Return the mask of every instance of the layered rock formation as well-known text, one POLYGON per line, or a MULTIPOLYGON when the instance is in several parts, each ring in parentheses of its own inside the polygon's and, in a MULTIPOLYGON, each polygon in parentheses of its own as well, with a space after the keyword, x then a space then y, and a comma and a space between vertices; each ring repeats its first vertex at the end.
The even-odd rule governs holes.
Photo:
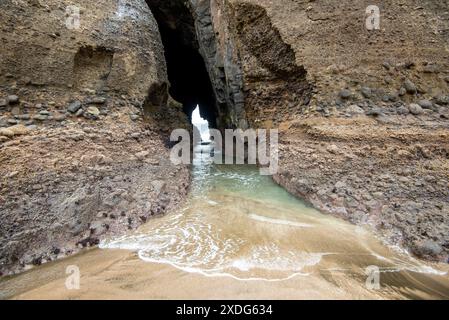
POLYGON ((202 114, 216 128, 281 128, 281 169, 274 179, 293 193, 306 199, 324 211, 336 214, 355 223, 371 226, 389 242, 402 245, 423 258, 447 261, 449 249, 449 119, 449 32, 448 1, 378 1, 381 13, 381 30, 368 31, 365 26, 367 1, 229 0, 126 0, 78 1, 81 8, 80 29, 66 26, 68 1, 5 1, 0 4, 2 46, 0 52, 1 196, 2 217, 6 222, 1 228, 2 262, 4 266, 25 265, 54 250, 55 234, 61 235, 60 244, 96 242, 96 225, 128 225, 128 221, 145 220, 152 212, 144 196, 136 202, 125 195, 153 192, 149 201, 162 211, 177 204, 184 194, 188 176, 186 168, 175 168, 166 160, 168 151, 164 146, 171 128, 188 127, 186 117, 198 103, 202 114), (127 202, 123 218, 101 217, 105 211, 116 217, 124 197, 127 202), (119 200, 108 199, 115 189, 121 189, 119 200), (161 180, 173 180, 164 194, 161 180), (156 186, 147 190, 149 181, 156 186), (30 250, 31 242, 39 249, 30 250), (162 204, 168 197, 171 205, 162 204))
POLYGON ((189 127, 181 105, 170 99, 167 92, 168 84, 163 47, 156 22, 144 1, 121 1, 77 1, 80 10, 79 29, 69 2, 53 1, 1 1, 0 8, 2 46, 0 50, 0 177, 0 214, 2 221, 0 229, 0 271, 5 274, 76 252, 81 248, 97 244, 102 236, 135 228, 150 217, 164 212, 177 206, 187 193, 189 182, 188 168, 175 166, 169 161, 168 134, 172 128, 189 127))
POLYGON ((371 226, 391 243, 404 246, 420 257, 448 261, 448 156, 449 152, 448 133, 448 5, 439 1, 382 1, 378 3, 381 13, 381 30, 367 30, 366 25, 368 1, 341 1, 337 3, 318 1, 240 1, 192 1, 188 5, 194 18, 199 49, 205 61, 216 97, 219 127, 260 127, 281 129, 281 169, 275 180, 295 194, 305 198, 324 211, 339 215, 355 223, 371 226))
POLYGON ((439 1, 382 1, 378 4, 381 11, 381 30, 368 31, 365 27, 367 1, 341 1, 337 3, 318 1, 263 1, 231 1, 215 2, 219 8, 212 16, 221 17, 226 11, 233 41, 239 56, 244 82, 246 120, 254 127, 279 127, 281 131, 281 169, 275 180, 295 194, 303 197, 325 212, 336 214, 355 223, 371 226, 391 243, 401 245, 423 258, 447 261, 449 245, 448 170, 449 141, 448 76, 448 5, 439 1))

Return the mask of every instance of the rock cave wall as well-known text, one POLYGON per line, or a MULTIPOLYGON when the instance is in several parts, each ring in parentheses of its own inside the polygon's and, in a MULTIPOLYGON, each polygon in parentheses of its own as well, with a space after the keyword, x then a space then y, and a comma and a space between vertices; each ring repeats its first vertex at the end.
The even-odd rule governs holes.
POLYGON ((107 234, 119 234, 139 226, 152 216, 165 213, 182 202, 188 191, 190 175, 187 166, 175 166, 170 160, 166 141, 171 128, 190 127, 180 105, 169 98, 167 73, 163 47, 157 23, 144 0, 123 0, 75 1, 80 12, 79 28, 69 28, 66 24, 71 15, 66 8, 75 4, 71 1, 41 0, 1 0, 0 5, 0 38, 2 42, 0 49, 0 176, 0 276, 23 271, 33 265, 38 265, 79 252, 82 248, 96 245, 107 234), (143 117, 143 111, 149 111, 149 117, 143 117))
POLYGON ((32 95, 45 95, 45 91, 68 96, 81 93, 86 90, 130 96, 142 102, 147 95, 147 91, 153 83, 167 83, 167 78, 163 49, 156 21, 144 0, 100 0, 95 2, 83 0, 78 1, 77 5, 80 9, 80 28, 69 29, 66 24, 70 15, 66 10, 71 3, 62 3, 54 0, 44 1, 17 1, 5 0, 0 3, 0 18, 2 22, 2 48, 0 48, 0 84, 4 87, 15 87, 19 96, 32 95))
MULTIPOLYGON (((290 45, 285 42, 276 26, 272 23, 265 7, 243 1, 203 0, 192 0, 188 2, 177 0, 166 1, 147 0, 159 23, 163 40, 169 37, 170 30, 178 30, 178 43, 188 43, 190 48, 200 53, 207 70, 209 80, 212 86, 213 99, 208 100, 206 104, 213 107, 203 106, 202 114, 210 121, 215 116, 213 123, 219 128, 230 128, 269 127, 289 115, 299 112, 303 106, 309 104, 312 88, 306 78, 307 73, 304 67, 297 64, 295 53, 290 45)), ((166 44, 166 54, 168 62, 169 76, 173 91, 178 91, 175 76, 170 74, 171 69, 177 74, 184 68, 170 58, 170 44, 166 44)), ((188 100, 184 96, 198 94, 192 86, 184 85, 190 92, 179 95, 181 100, 188 100)), ((194 61, 190 54, 176 58, 194 61)), ((190 106, 184 109, 188 113, 194 109, 190 106)))
POLYGON ((381 12, 381 29, 373 32, 365 29, 366 9, 370 2, 362 0, 356 2, 344 0, 338 3, 322 1, 216 0, 192 0, 187 3, 194 18, 199 49, 207 67, 214 90, 221 126, 236 127, 268 127, 297 118, 338 114, 343 107, 355 104, 368 109, 398 103, 410 103, 420 99, 434 99, 438 102, 447 92, 449 63, 447 51, 449 21, 446 4, 434 0, 402 2, 398 1, 378 1, 381 12), (417 89, 411 94, 406 92, 410 83, 417 89))
MULTIPOLYGON (((382 14, 382 29, 376 32, 369 32, 363 27, 368 0, 314 1, 272 0, 121 0, 77 1, 80 10, 80 28, 72 30, 66 27, 66 8, 72 1, 40 0, 2 0, 0 4, 1 37, 0 58, 0 128, 5 129, 0 136, 1 182, 1 263, 26 265, 51 249, 53 237, 60 236, 61 247, 74 239, 84 241, 97 218, 100 225, 135 227, 154 213, 162 213, 170 202, 187 189, 183 180, 182 187, 154 201, 155 208, 148 208, 147 194, 159 188, 144 189, 155 179, 175 179, 175 169, 160 157, 168 158, 155 129, 165 120, 170 120, 168 125, 163 124, 164 137, 197 102, 203 104, 202 114, 218 128, 272 127, 310 116, 332 121, 332 116, 350 119, 354 113, 365 116, 365 122, 354 122, 349 137, 365 133, 368 121, 372 132, 378 132, 386 118, 395 129, 408 124, 411 134, 400 135, 398 146, 382 139, 376 147, 369 135, 357 138, 361 145, 349 145, 341 135, 334 138, 319 126, 317 135, 302 132, 301 125, 297 128, 301 135, 291 138, 298 152, 289 151, 281 161, 281 174, 287 187, 295 178, 310 174, 310 180, 303 184, 309 192, 291 192, 308 198, 319 195, 326 185, 334 200, 322 197, 323 206, 343 208, 350 206, 333 193, 334 182, 346 178, 350 169, 355 181, 364 181, 355 190, 372 187, 366 194, 376 194, 375 208, 394 203, 390 195, 380 195, 374 186, 380 171, 395 172, 394 164, 411 171, 418 166, 410 158, 435 160, 441 173, 427 168, 425 173, 440 184, 422 183, 422 175, 408 178, 416 189, 406 184, 399 189, 402 202, 421 197, 420 220, 411 224, 420 227, 419 221, 431 221, 417 240, 436 238, 447 254, 447 176, 447 153, 403 152, 404 143, 413 146, 418 142, 439 150, 448 147, 431 135, 437 129, 447 131, 449 67, 449 23, 448 2, 436 0, 392 0, 378 1, 382 14), (164 53, 165 32, 173 33, 179 43, 189 50, 179 66, 201 66, 201 91, 182 93, 183 87, 171 80, 164 53), (141 195, 140 201, 130 200, 134 207, 132 216, 126 216, 130 206, 124 207, 125 217, 116 205, 114 216, 96 217, 98 207, 105 205, 104 211, 111 211, 105 202, 93 205, 91 199, 106 199, 124 184, 119 172, 127 172, 126 186, 135 186, 141 195), (351 167, 347 170, 334 159, 339 148, 344 149, 356 153, 343 162, 351 167), (397 150, 398 157, 389 168, 381 163, 397 150), (154 121, 144 122, 140 115, 142 107, 154 121), (329 156, 329 167, 317 165, 323 155, 329 156), (333 138, 335 144, 323 151, 320 146, 333 138), (372 167, 372 182, 366 183, 367 167, 372 167), (416 137, 418 126, 430 136, 416 137), (389 143, 393 146, 386 156, 381 152, 389 143), (177 87, 172 94, 182 105, 170 98, 168 91, 177 87), (316 152, 309 151, 312 144, 317 144, 316 152), (368 146, 373 149, 372 155, 364 149, 368 146), (85 204, 77 200, 77 195, 86 200, 85 204), (65 201, 69 202, 65 209, 59 205, 65 201), (148 148, 150 140, 156 147, 148 148), (34 246, 37 252, 28 252, 34 246)), ((389 221, 399 229, 407 222, 395 221, 393 212, 403 212, 394 207, 379 218, 379 224, 389 221)), ((363 209, 359 215, 374 215, 378 210, 363 209)), ((337 135, 336 125, 332 122, 327 130, 337 135)), ((411 230, 408 235, 411 242, 419 231, 411 230)), ((347 209, 350 220, 357 214, 347 209)), ((395 184, 386 182, 382 190, 395 184)), ((179 74, 176 63, 171 70, 179 74)), ((342 196, 354 200, 342 190, 342 196)))

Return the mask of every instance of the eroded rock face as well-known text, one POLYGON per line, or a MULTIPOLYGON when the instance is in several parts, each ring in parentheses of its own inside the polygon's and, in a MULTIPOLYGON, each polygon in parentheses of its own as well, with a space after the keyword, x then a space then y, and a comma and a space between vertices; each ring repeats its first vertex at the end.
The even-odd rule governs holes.
POLYGON ((77 29, 67 25, 69 1, 43 1, 3 0, 0 4, 1 37, 0 58, 0 130, 2 246, 2 269, 16 271, 16 267, 55 258, 62 252, 68 254, 80 247, 95 244, 102 234, 135 227, 152 215, 162 213, 181 202, 188 186, 187 168, 176 168, 168 162, 167 138, 171 128, 188 127, 182 106, 168 96, 170 87, 159 28, 147 3, 166 14, 166 27, 181 30, 182 40, 199 52, 204 61, 211 88, 207 116, 214 117, 218 128, 277 127, 281 129, 281 169, 275 179, 293 193, 303 197, 322 209, 358 224, 371 224, 391 241, 404 245, 425 258, 447 260, 449 250, 447 214, 448 180, 449 80, 447 4, 438 0, 378 1, 381 11, 381 31, 367 31, 364 26, 369 1, 223 0, 103 0, 95 1, 79 0, 80 25, 77 29), (190 16, 176 16, 179 8, 186 9, 190 16))
POLYGON ((169 153, 155 123, 149 130, 140 118, 134 122, 124 111, 136 108, 127 103, 119 108, 110 105, 108 115, 102 114, 99 119, 83 118, 75 121, 68 119, 59 124, 53 124, 49 121, 32 132, 23 132, 2 143, 0 149, 1 169, 0 198, 2 223, 0 227, 0 271, 4 274, 20 271, 28 266, 54 260, 77 252, 82 248, 98 244, 101 238, 110 235, 119 234, 137 227, 152 217, 176 208, 186 196, 190 181, 189 171, 186 167, 173 165, 169 159, 169 153))
POLYGON ((370 228, 379 234, 391 244, 400 245, 421 258, 446 262, 448 257, 448 240, 449 218, 447 205, 449 180, 447 174, 447 167, 449 151, 448 139, 449 135, 448 125, 441 122, 431 125, 416 127, 422 121, 410 115, 389 116, 390 122, 386 125, 371 117, 359 116, 352 118, 311 118, 289 123, 290 127, 281 133, 280 150, 280 168, 274 179, 293 194, 302 197, 324 212, 338 216, 355 224, 370 228), (428 247, 441 249, 431 251, 428 247))
POLYGON ((449 129, 447 104, 449 59, 447 54, 448 26, 447 5, 440 1, 381 1, 377 3, 381 11, 381 30, 370 31, 365 28, 367 1, 328 1, 213 0, 209 1, 190 1, 194 11, 200 12, 197 24, 208 31, 199 40, 212 54, 202 54, 208 62, 211 79, 217 79, 223 60, 222 79, 236 79, 244 106, 229 104, 223 124, 242 127, 273 127, 281 129, 281 171, 274 179, 293 193, 306 199, 324 211, 338 215, 357 224, 371 225, 393 243, 402 245, 423 258, 444 261, 448 259, 447 187, 449 182, 446 172, 449 146, 446 139, 438 140, 435 136, 446 137, 449 129), (431 251, 419 249, 430 241, 434 244, 431 251))
POLYGON ((445 30, 449 24, 441 2, 432 0, 403 3, 394 1, 377 3, 381 11, 381 30, 370 31, 365 28, 367 1, 344 1, 337 3, 318 1, 255 1, 191 0, 189 6, 194 15, 198 42, 210 74, 219 106, 222 126, 270 126, 286 119, 316 113, 327 116, 338 113, 339 107, 356 103, 367 103, 382 107, 396 104, 396 109, 424 97, 436 99, 447 94, 447 78, 448 62, 445 45, 448 40, 445 30))
MULTIPOLYGON (((374 90, 371 100, 381 103, 384 95, 396 93, 409 82, 418 94, 438 95, 447 93, 447 85, 445 80, 448 64, 446 45, 449 37, 445 31, 448 25, 446 9, 447 5, 440 1, 431 0, 423 1, 380 1, 375 4, 380 8, 381 30, 369 31, 365 28, 366 8, 373 3, 366 1, 341 1, 337 2, 317 1, 284 1, 246 1, 266 8, 273 24, 279 31, 284 41, 292 46, 298 65, 302 65, 308 73, 308 80, 314 84, 316 93, 311 102, 311 107, 321 103, 332 107, 342 89, 349 89, 357 100, 362 100, 361 93, 362 87, 368 87, 374 90)), ((406 102, 415 98, 410 93, 402 97, 406 102)))
POLYGON ((77 2, 80 12, 79 29, 65 24, 71 16, 65 13, 71 1, 5 1, 0 3, 1 36, 0 61, 0 214, 2 222, 0 229, 0 275, 21 271, 32 265, 36 265, 75 253, 84 247, 96 245, 102 237, 135 228, 150 218, 178 206, 187 194, 190 176, 187 167, 173 165, 169 160, 167 144, 168 133, 174 128, 189 128, 188 119, 177 102, 169 99, 167 74, 163 48, 157 25, 145 1, 107 0, 77 2))
POLYGON ((206 64, 213 85, 219 111, 218 127, 223 128, 242 128, 246 129, 248 125, 246 117, 244 93, 244 83, 242 66, 238 51, 233 36, 229 18, 226 12, 228 8, 221 3, 217 1, 191 0, 190 4, 195 18, 195 25, 201 52, 206 64))
POLYGON ((295 55, 291 45, 285 42, 281 36, 279 29, 274 25, 269 16, 266 8, 256 3, 240 2, 233 2, 230 9, 230 13, 233 18, 233 27, 236 41, 240 49, 240 55, 243 63, 245 90, 245 98, 247 118, 252 127, 272 127, 273 124, 294 114, 310 101, 312 87, 306 79, 307 72, 304 67, 296 62, 295 55))
POLYGON ((272 23, 266 9, 262 6, 244 1, 202 0, 191 0, 188 5, 194 19, 196 33, 199 50, 206 64, 213 87, 216 100, 217 116, 217 127, 222 128, 243 128, 268 126, 291 113, 295 106, 302 105, 310 100, 311 86, 306 79, 306 69, 296 63, 295 54, 291 46, 283 40, 279 31, 272 23))
POLYGON ((156 22, 144 0, 135 1, 123 0, 78 1, 79 15, 79 29, 72 19, 74 15, 69 2, 59 1, 15 1, 5 0, 0 5, 0 15, 2 22, 2 42, 0 68, 1 85, 19 86, 21 90, 40 93, 42 88, 55 92, 76 93, 85 90, 105 91, 130 95, 144 101, 152 83, 167 83, 167 78, 162 46, 156 22))
POLYGON ((265 7, 244 1, 202 0, 193 0, 186 2, 175 0, 166 1, 154 0, 146 0, 156 14, 160 26, 164 29, 177 29, 182 42, 186 42, 199 51, 205 63, 213 91, 214 101, 207 101, 202 104, 204 116, 214 123, 219 128, 246 128, 258 126, 269 126, 290 114, 294 114, 296 109, 300 110, 299 106, 310 102, 312 87, 306 79, 307 73, 303 66, 297 64, 292 46, 284 41, 278 29, 272 22, 265 7), (177 20, 176 12, 182 13, 177 20), (186 8, 190 14, 186 14, 186 8), (214 109, 209 111, 203 109, 214 109), (211 116, 215 117, 212 121, 211 116))

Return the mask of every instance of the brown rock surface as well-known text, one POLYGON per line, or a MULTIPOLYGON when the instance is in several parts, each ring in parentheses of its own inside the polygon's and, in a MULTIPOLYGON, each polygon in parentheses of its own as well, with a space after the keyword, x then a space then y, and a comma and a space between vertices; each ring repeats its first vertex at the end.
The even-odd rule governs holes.
POLYGON ((39 263, 76 250, 74 245, 85 246, 96 244, 102 232, 119 232, 177 205, 185 194, 189 179, 187 169, 174 167, 168 160, 167 138, 171 128, 188 127, 182 105, 169 98, 170 87, 158 23, 148 7, 159 8, 158 17, 170 17, 165 26, 185 31, 183 40, 202 55, 209 76, 215 101, 206 111, 219 128, 281 127, 281 169, 275 179, 293 193, 303 197, 322 209, 359 224, 370 224, 390 241, 403 245, 424 258, 447 261, 449 250, 449 165, 449 109, 448 3, 440 0, 378 1, 381 12, 381 30, 369 31, 364 27, 369 1, 227 0, 133 0, 80 1, 80 29, 66 27, 68 1, 19 1, 5 0, 0 3, 0 146, 1 268, 3 272, 15 271, 29 263, 39 263), (189 9, 177 17, 177 9, 189 9))
POLYGON ((81 14, 79 29, 66 28, 66 7, 72 3, 57 1, 1 1, 0 12, 2 46, 0 50, 0 96, 8 101, 0 111, 0 203, 2 224, 0 228, 0 272, 4 274, 20 271, 28 265, 39 264, 79 251, 83 247, 96 245, 102 236, 135 228, 152 216, 163 213, 177 206, 184 198, 188 191, 190 176, 188 168, 174 166, 169 160, 166 132, 171 128, 188 127, 187 119, 175 101, 168 101, 168 83, 162 45, 155 20, 144 1, 78 1, 81 14), (162 181, 165 188, 155 188, 152 183, 162 181), (21 99, 13 103, 8 97, 14 95, 21 99), (162 115, 157 113, 162 108, 166 109, 162 115))
MULTIPOLYGON (((449 144, 448 102, 449 90, 447 80, 449 70, 448 1, 381 1, 377 3, 381 12, 381 30, 369 31, 365 28, 366 9, 370 1, 326 1, 210 0, 210 14, 217 46, 217 53, 211 74, 213 79, 223 60, 226 79, 242 78, 243 109, 234 108, 236 119, 229 122, 241 127, 281 127, 281 169, 275 180, 295 194, 305 198, 324 211, 334 213, 357 224, 371 224, 392 243, 402 245, 423 258, 447 261, 449 250, 448 168, 449 144), (420 103, 418 112, 409 106, 420 103), (230 65, 237 65, 239 71, 235 72, 230 65)), ((192 1, 198 7, 209 1, 192 1)))
POLYGON ((382 124, 373 119, 362 117, 353 119, 333 118, 329 119, 315 118, 283 124, 288 129, 281 134, 280 169, 274 179, 292 193, 302 197, 324 212, 339 216, 356 224, 367 226, 382 235, 388 243, 404 247, 420 257, 432 260, 447 261, 449 214, 448 200, 449 172, 449 132, 447 124, 430 122, 418 126, 417 121, 413 115, 395 117, 387 124, 382 124), (425 241, 430 241, 435 249, 431 252, 421 249, 421 244, 425 241))

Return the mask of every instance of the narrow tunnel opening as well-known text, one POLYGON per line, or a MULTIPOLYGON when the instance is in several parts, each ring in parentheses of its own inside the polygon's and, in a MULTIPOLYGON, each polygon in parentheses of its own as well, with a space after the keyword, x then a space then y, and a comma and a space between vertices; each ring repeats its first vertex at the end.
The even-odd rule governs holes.
POLYGON ((192 125, 196 128, 193 130, 198 130, 198 138, 201 140, 197 142, 206 144, 210 142, 210 129, 209 122, 201 116, 200 112, 200 108, 198 105, 192 113, 191 118, 192 125))
POLYGON ((216 128, 218 115, 216 99, 205 62, 199 50, 199 45, 196 34, 194 19, 189 9, 186 5, 184 1, 176 0, 146 0, 158 24, 164 48, 167 67, 168 77, 170 84, 169 93, 172 97, 183 105, 183 110, 192 122, 193 111, 199 106, 199 113, 208 123, 211 128, 216 128))

